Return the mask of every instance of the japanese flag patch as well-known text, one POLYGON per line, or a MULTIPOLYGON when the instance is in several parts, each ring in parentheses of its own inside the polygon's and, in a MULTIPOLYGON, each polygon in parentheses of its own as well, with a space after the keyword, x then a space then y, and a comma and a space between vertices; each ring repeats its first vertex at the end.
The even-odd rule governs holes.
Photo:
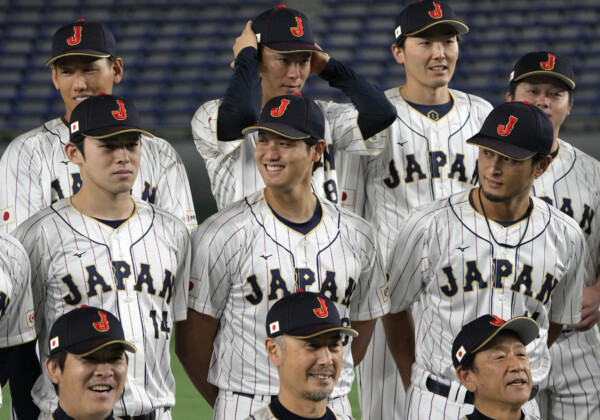
POLYGON ((74 121, 76 122, 71 123, 70 127, 71 129, 71 133, 77 133, 75 132, 79 131, 79 125, 78 121, 74 121))
POLYGON ((456 355, 457 360, 460 362, 461 362, 466 353, 466 351, 464 347, 462 345, 457 352, 456 355))
POLYGON ((50 350, 52 350, 58 347, 59 345, 59 337, 57 336, 50 341, 50 350))
POLYGON ((280 331, 279 321, 275 321, 270 324, 269 327, 271 334, 272 334, 276 333, 280 331))

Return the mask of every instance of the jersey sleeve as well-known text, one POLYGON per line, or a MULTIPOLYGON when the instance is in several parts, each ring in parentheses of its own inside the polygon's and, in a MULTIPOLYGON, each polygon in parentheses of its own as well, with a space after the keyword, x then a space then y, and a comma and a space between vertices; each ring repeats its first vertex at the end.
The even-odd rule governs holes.
POLYGON ((190 277, 190 289, 188 303, 188 307, 199 313, 205 314, 215 318, 220 318, 226 305, 231 283, 230 267, 235 267, 237 259, 242 247, 238 242, 236 232, 229 234, 230 230, 227 212, 220 212, 210 217, 196 229, 192 235, 192 261, 190 277))
POLYGON ((589 276, 593 276, 593 267, 589 251, 586 243, 580 231, 574 229, 570 239, 571 243, 570 247, 571 253, 568 258, 566 271, 558 281, 552 294, 550 312, 549 317, 552 322, 562 324, 573 324, 581 321, 582 297, 585 279, 589 276))
POLYGON ((430 230, 425 212, 413 210, 401 225, 397 240, 390 251, 387 264, 388 288, 390 303, 390 313, 396 313, 408 309, 418 298, 424 285, 424 281, 429 265, 428 255, 429 241, 428 236, 430 230))
POLYGON ((185 167, 180 157, 174 148, 166 141, 156 137, 154 140, 159 147, 159 157, 156 163, 161 169, 158 181, 158 194, 156 206, 174 215, 184 222, 186 226, 190 229, 197 225, 197 220, 192 197, 189 181, 185 167))
POLYGON ((350 300, 350 321, 360 321, 374 319, 384 315, 389 311, 387 284, 382 258, 373 233, 369 226, 368 232, 358 230, 357 234, 363 237, 362 245, 363 247, 363 264, 360 278, 357 286, 350 300))
POLYGON ((0 160, 0 174, 3 179, 3 184, 0 190, 0 232, 9 233, 33 214, 44 207, 42 185, 40 181, 42 169, 41 160, 36 150, 27 143, 27 133, 11 141, 0 160))
POLYGON ((31 341, 36 338, 32 295, 30 281, 30 269, 29 260, 22 246, 14 239, 0 236, 0 249, 2 253, 2 270, 12 285, 12 291, 9 296, 0 289, 0 348, 10 347, 31 341))
POLYGON ((182 229, 179 233, 179 243, 178 252, 177 271, 175 274, 175 280, 178 284, 174 288, 174 321, 180 321, 187 319, 187 307, 189 288, 189 283, 191 264, 191 240, 190 235, 187 229, 185 230, 182 229))

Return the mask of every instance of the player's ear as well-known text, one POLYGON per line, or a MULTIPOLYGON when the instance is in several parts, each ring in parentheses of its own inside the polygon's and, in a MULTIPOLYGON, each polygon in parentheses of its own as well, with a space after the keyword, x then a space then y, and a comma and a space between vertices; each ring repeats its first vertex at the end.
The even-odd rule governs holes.
POLYGON ((470 370, 465 369, 460 365, 456 370, 457 375, 462 385, 466 387, 470 392, 475 392, 477 388, 474 379, 474 372, 470 370))
POLYGON ((391 49, 393 55, 396 61, 400 64, 404 64, 404 49, 399 47, 397 44, 392 44, 391 49))
POLYGON ((52 80, 56 90, 59 90, 58 78, 57 73, 57 69, 55 65, 53 63, 51 66, 52 80))
POLYGON ((547 155, 545 158, 537 163, 537 167, 535 169, 535 174, 534 172, 535 177, 538 177, 544 174, 548 168, 552 161, 552 159, 551 155, 547 155))
POLYGON ((268 337, 265 342, 266 351, 271 361, 275 367, 279 367, 281 363, 282 350, 278 343, 272 338, 268 337))
POLYGON ((113 82, 118 84, 121 80, 123 76, 124 69, 124 65, 122 60, 119 56, 113 60, 112 64, 113 78, 113 82))
POLYGON ((80 165, 83 161, 84 159, 82 151, 78 148, 76 144, 69 141, 65 144, 64 151, 65 149, 65 154, 69 160, 73 163, 77 165, 80 165))
POLYGON ((509 93, 511 92, 507 92, 505 96, 506 100, 506 102, 513 102, 513 98, 511 94, 509 93))
POLYGON ((48 375, 53 383, 58 385, 59 384, 62 371, 56 360, 53 359, 48 357, 45 361, 45 365, 48 375))
POLYGON ((314 162, 318 162, 321 158, 324 152, 325 146, 325 142, 323 139, 319 139, 315 145, 313 145, 315 151, 315 155, 313 156, 313 160, 314 162))

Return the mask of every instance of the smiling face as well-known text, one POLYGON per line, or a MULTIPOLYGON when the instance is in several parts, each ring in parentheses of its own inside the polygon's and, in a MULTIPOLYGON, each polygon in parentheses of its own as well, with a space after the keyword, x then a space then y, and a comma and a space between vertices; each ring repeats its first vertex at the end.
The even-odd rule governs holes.
POLYGON ((455 30, 447 25, 437 25, 414 36, 406 37, 403 49, 393 44, 392 51, 397 62, 404 65, 406 73, 407 84, 426 89, 435 89, 447 86, 453 75, 459 55, 458 39, 455 30))
POLYGON ((266 47, 262 48, 262 56, 258 66, 260 75, 262 77, 263 105, 272 98, 278 96, 297 93, 301 91, 310 73, 311 52, 284 53, 286 54, 276 52, 266 47))
POLYGON ((309 339, 300 339, 284 335, 285 345, 283 349, 278 346, 274 353, 269 352, 269 345, 267 348, 273 363, 278 369, 280 381, 280 399, 285 406, 291 409, 292 401, 306 401, 326 403, 327 398, 331 393, 340 376, 343 351, 341 336, 339 332, 325 333, 309 339))
POLYGON ((49 358, 46 361, 46 369, 53 383, 58 385, 59 402, 64 411, 73 418, 90 419, 105 419, 112 411, 114 404, 121 395, 125 384, 128 364, 122 344, 112 344, 85 356, 80 356, 68 353, 62 370, 55 361, 49 358))
POLYGON ((51 67, 52 74, 52 78, 55 88, 60 91, 61 96, 65 105, 65 119, 69 121, 73 109, 83 100, 91 96, 95 96, 102 92, 104 92, 111 95, 114 83, 119 83, 123 74, 123 64, 121 58, 117 58, 113 60, 106 58, 99 58, 80 55, 74 55, 58 59, 51 67))
POLYGON ((517 335, 511 331, 501 332, 484 347, 475 354, 473 370, 466 370, 459 367, 457 371, 459 378, 465 387, 475 394, 475 405, 483 414, 496 418, 496 414, 507 409, 514 411, 520 410, 522 405, 529 400, 532 388, 531 365, 525 347, 517 335))

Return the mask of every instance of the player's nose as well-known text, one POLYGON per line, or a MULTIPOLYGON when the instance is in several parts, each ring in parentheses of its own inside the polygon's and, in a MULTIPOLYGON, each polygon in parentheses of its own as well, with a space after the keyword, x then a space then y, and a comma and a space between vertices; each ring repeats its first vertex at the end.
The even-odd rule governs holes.
POLYGON ((433 56, 437 58, 442 57, 442 59, 445 55, 445 47, 443 43, 441 42, 434 42, 432 45, 433 56))
POLYGON ((126 163, 130 161, 130 152, 126 146, 122 146, 115 149, 116 156, 119 163, 126 163))
POLYGON ((73 89, 78 90, 84 90, 87 88, 87 84, 85 76, 81 73, 81 72, 77 71, 73 73, 73 89))
POLYGON ((296 62, 297 61, 293 61, 289 64, 288 69, 288 77, 295 79, 296 78, 300 77, 300 63, 296 62))

